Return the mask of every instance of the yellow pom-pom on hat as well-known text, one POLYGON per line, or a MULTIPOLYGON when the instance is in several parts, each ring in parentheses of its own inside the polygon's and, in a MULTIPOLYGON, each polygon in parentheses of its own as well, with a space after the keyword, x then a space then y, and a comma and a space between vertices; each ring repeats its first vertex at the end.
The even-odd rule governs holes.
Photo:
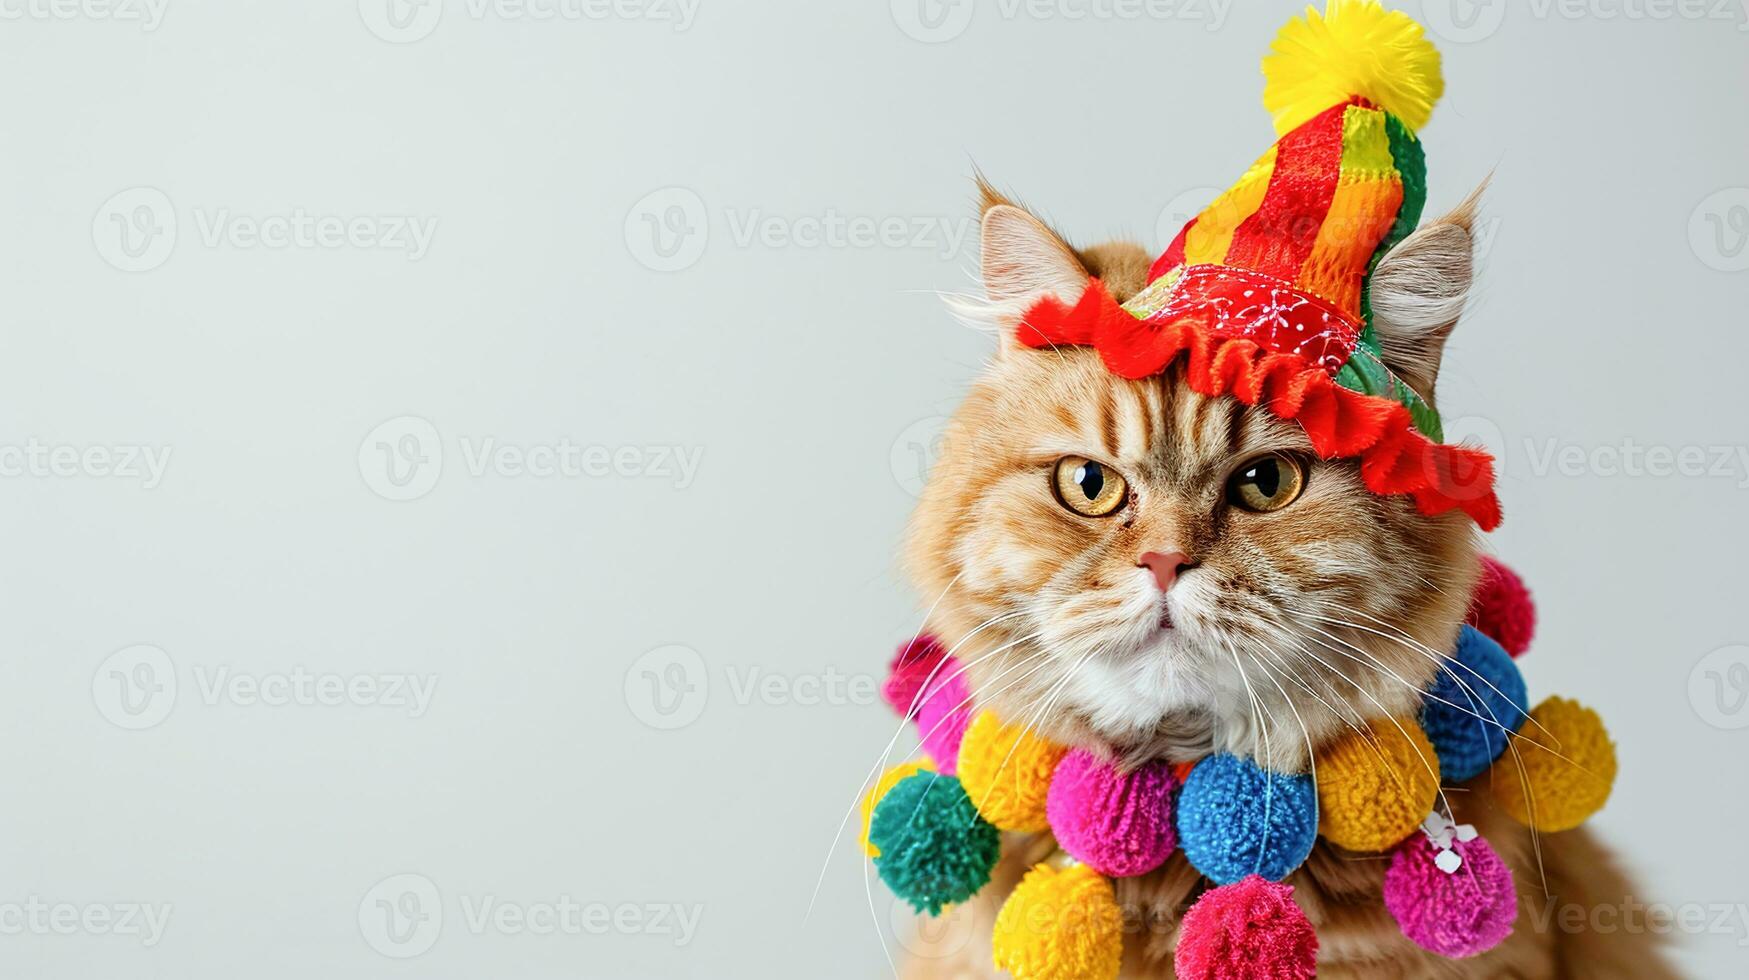
POLYGON ((1319 833, 1328 840, 1352 851, 1385 852, 1412 834, 1432 811, 1439 789, 1438 755, 1417 722, 1412 719, 1376 719, 1363 731, 1353 732, 1316 756, 1316 778, 1319 803, 1319 833))
POLYGON ((995 966, 1019 980, 1109 980, 1118 976, 1122 960, 1123 915, 1109 881, 1087 866, 1077 864, 1062 869, 1042 863, 1027 873, 1001 908, 991 935, 995 966))
POLYGON ((866 855, 872 858, 880 856, 880 850, 870 840, 870 829, 874 810, 892 787, 906 778, 919 772, 934 771, 927 759, 901 763, 888 768, 876 783, 863 798, 860 805, 861 823, 860 841, 866 855))
POLYGON ((1519 822, 1543 832, 1558 832, 1576 828, 1605 805, 1618 772, 1615 748, 1598 714, 1575 701, 1551 696, 1533 709, 1506 753, 1491 768, 1491 790, 1498 804, 1519 822))
POLYGON ((1266 80, 1263 104, 1274 116, 1277 135, 1285 135, 1323 111, 1357 96, 1398 117, 1413 132, 1426 124, 1444 88, 1439 51, 1425 38, 1422 27, 1401 11, 1386 11, 1377 0, 1330 0, 1323 15, 1309 6, 1304 17, 1289 22, 1278 34, 1262 64, 1266 80))
POLYGON ((957 773, 968 795, 986 821, 1005 831, 1037 832, 1048 829, 1046 802, 1052 776, 1066 749, 1041 738, 1022 726, 1005 724, 990 711, 982 711, 971 723, 960 745, 957 773))

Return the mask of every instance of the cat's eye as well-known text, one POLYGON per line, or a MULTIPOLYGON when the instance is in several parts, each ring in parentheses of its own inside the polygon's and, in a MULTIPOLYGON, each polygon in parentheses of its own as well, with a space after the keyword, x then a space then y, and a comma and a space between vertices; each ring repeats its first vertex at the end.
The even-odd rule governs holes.
POLYGON ((1294 502, 1303 491, 1306 481, 1304 467, 1299 461, 1285 454, 1273 453, 1245 462, 1229 479, 1227 485, 1227 498, 1232 504, 1248 511, 1266 513, 1279 510, 1294 502))
POLYGON ((1078 514, 1089 517, 1103 517, 1115 513, 1123 507, 1128 497, 1127 481, 1117 471, 1096 461, 1081 456, 1066 456, 1056 462, 1052 479, 1053 487, 1058 500, 1066 508, 1078 514))

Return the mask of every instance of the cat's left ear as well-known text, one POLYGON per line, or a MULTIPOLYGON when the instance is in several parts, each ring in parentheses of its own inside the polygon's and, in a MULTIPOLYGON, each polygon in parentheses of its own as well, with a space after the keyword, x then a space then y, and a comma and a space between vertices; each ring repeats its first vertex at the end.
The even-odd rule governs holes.
POLYGON ((1380 342, 1385 363, 1431 405, 1445 345, 1464 308, 1473 282, 1473 229, 1480 188, 1455 211, 1414 231, 1381 259, 1368 281, 1373 328, 1380 342))

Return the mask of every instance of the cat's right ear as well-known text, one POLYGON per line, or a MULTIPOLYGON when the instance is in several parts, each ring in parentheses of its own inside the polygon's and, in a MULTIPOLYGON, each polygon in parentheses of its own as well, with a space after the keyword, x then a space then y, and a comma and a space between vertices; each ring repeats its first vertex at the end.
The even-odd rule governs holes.
POLYGON ((1072 247, 1043 222, 1020 207, 1004 201, 983 208, 980 238, 980 267, 987 301, 976 318, 981 326, 997 329, 1004 354, 1016 346, 1015 331, 1023 314, 1042 297, 1053 296, 1070 305, 1079 299, 1091 277, 1072 247))
POLYGON ((1049 294, 1071 304, 1078 299, 1090 277, 1072 248, 1040 220, 1017 206, 1004 203, 985 210, 981 223, 981 271, 986 294, 991 301, 1005 304, 1037 299, 1049 294))

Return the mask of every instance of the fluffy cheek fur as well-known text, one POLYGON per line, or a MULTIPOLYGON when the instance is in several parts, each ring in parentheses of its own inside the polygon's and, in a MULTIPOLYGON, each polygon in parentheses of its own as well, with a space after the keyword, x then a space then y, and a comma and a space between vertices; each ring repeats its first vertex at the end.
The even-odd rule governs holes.
POLYGON ((1195 758, 1215 748, 1247 754, 1282 768, 1303 768, 1307 748, 1361 718, 1406 713, 1456 632, 1470 584, 1473 533, 1461 516, 1423 517, 1408 500, 1367 493, 1352 463, 1315 461, 1299 428, 1227 398, 1205 399, 1178 381, 1174 373, 1134 383, 1109 374, 1092 352, 1008 350, 976 386, 952 426, 912 526, 908 550, 911 574, 927 600, 937 600, 930 626, 961 650, 978 702, 1066 741, 1139 757, 1195 758), (1271 451, 1297 454, 1308 463, 1308 486, 1298 501, 1270 515, 1247 512, 1226 503, 1226 480, 1239 465, 1271 451), (1051 490, 1052 465, 1063 455, 1084 455, 1116 469, 1129 482, 1129 502, 1113 516, 1089 519, 1063 508, 1051 490), (1163 597, 1139 559, 1145 551, 1183 551, 1193 563, 1163 597))

